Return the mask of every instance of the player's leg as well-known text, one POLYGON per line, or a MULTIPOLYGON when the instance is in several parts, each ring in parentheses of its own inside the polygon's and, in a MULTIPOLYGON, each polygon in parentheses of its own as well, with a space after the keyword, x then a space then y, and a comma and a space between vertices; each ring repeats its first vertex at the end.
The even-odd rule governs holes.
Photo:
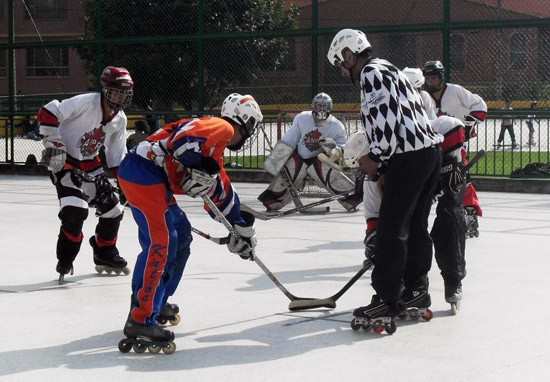
POLYGON ((61 208, 58 216, 61 222, 56 248, 58 262, 55 270, 60 274, 60 281, 62 281, 65 274, 72 273, 74 260, 79 252, 83 238, 82 228, 84 222, 88 215, 88 208, 87 197, 84 193, 82 187, 82 181, 70 170, 64 170, 51 177, 56 187, 57 194, 61 208))
MULTIPOLYGON (((350 193, 355 190, 355 183, 351 180, 343 173, 334 169, 327 164, 315 158, 307 169, 307 173, 319 187, 326 189, 331 194, 341 194, 350 193)), ((362 200, 347 198, 338 201, 347 211, 355 211, 357 206, 362 200)))
MULTIPOLYGON (((289 203, 291 200, 291 195, 289 189, 289 184, 288 177, 281 172, 285 170, 281 167, 280 171, 275 177, 268 188, 258 196, 258 200, 262 202, 266 209, 274 211, 279 210, 289 203)), ((289 175, 294 187, 299 191, 303 189, 305 184, 306 170, 305 164, 296 152, 294 152, 284 165, 289 175)))
POLYGON ((368 258, 374 259, 375 255, 374 252, 376 241, 376 232, 380 211, 380 207, 382 200, 382 186, 380 181, 382 178, 378 181, 372 181, 366 178, 363 184, 364 188, 364 208, 367 227, 364 240, 365 250, 365 256, 368 258))

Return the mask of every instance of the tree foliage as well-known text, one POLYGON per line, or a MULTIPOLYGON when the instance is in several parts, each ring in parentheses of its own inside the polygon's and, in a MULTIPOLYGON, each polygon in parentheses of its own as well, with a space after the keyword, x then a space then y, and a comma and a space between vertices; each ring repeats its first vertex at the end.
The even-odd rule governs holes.
MULTIPOLYGON (((103 58, 102 64, 128 67, 135 82, 135 103, 142 108, 152 100, 155 108, 168 108, 179 105, 189 109, 197 107, 199 91, 199 72, 198 39, 184 42, 149 43, 90 46, 78 50, 90 72, 94 73, 99 56, 103 58), (100 48, 102 55, 97 55, 100 48)), ((86 0, 85 39, 110 38, 168 37, 197 35, 199 29, 198 9, 200 0, 105 0, 101 2, 86 0)), ((222 39, 208 39, 204 41, 204 95, 207 105, 215 105, 225 95, 226 89, 249 83, 262 71, 273 71, 285 65, 291 49, 287 38, 260 39, 222 39)), ((294 29, 297 9, 285 7, 283 0, 204 0, 204 32, 221 34, 231 32, 261 32, 294 29)))

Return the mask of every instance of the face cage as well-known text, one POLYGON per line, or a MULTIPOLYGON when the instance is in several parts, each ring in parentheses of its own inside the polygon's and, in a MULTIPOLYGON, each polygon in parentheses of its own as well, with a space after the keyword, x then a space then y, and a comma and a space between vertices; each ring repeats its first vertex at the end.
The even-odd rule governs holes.
POLYGON ((123 109, 131 105, 131 103, 133 96, 133 89, 124 89, 124 90, 116 88, 104 88, 103 93, 107 102, 109 106, 115 109, 123 109))
POLYGON ((237 151, 243 148, 246 142, 254 133, 256 129, 259 124, 254 117, 250 117, 246 123, 239 117, 236 117, 238 121, 239 125, 239 131, 241 135, 242 139, 238 143, 231 145, 227 146, 227 148, 233 151, 237 151))

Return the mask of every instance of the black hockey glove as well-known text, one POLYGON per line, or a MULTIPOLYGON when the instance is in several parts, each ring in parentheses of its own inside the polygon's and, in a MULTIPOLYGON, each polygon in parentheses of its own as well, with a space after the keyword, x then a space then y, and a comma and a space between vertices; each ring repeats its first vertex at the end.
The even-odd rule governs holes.
POLYGON ((451 164, 452 168, 449 174, 449 188, 452 192, 456 193, 461 192, 463 188, 465 183, 465 173, 464 166, 462 162, 456 162, 451 164))

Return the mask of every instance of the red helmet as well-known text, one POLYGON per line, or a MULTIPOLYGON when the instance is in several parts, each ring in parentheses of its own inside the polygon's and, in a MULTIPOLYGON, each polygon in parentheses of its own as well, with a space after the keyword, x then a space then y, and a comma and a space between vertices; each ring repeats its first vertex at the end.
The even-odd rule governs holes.
POLYGON ((121 67, 107 66, 103 71, 100 78, 100 82, 102 87, 102 91, 105 98, 111 108, 118 109, 130 106, 133 94, 133 81, 127 69, 121 67))

